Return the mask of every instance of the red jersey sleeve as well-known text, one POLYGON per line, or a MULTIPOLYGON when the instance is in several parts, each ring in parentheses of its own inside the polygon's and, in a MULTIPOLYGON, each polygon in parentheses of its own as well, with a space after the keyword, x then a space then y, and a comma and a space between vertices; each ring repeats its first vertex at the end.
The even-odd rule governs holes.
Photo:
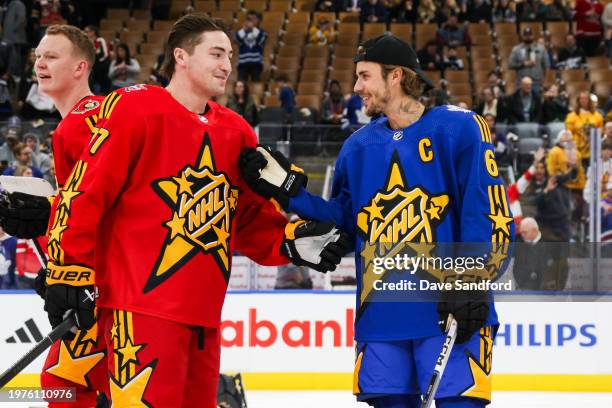
POLYGON ((97 129, 88 146, 86 146, 55 201, 54 216, 49 233, 48 251, 50 260, 49 265, 50 270, 65 265, 76 265, 87 268, 94 268, 94 249, 96 241, 96 231, 106 212, 122 189, 130 169, 130 165, 136 160, 138 147, 136 145, 140 135, 139 124, 134 118, 140 107, 136 104, 131 105, 122 101, 125 95, 114 91, 105 98, 101 106, 97 129))

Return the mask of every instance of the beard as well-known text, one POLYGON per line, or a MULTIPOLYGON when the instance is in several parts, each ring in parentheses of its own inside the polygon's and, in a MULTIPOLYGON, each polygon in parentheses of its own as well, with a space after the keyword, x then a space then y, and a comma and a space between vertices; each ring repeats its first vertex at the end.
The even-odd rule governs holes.
POLYGON ((390 97, 388 88, 385 88, 382 94, 377 95, 371 94, 370 98, 371 98, 370 104, 368 108, 366 108, 366 115, 371 117, 377 114, 381 114, 389 101, 390 97))

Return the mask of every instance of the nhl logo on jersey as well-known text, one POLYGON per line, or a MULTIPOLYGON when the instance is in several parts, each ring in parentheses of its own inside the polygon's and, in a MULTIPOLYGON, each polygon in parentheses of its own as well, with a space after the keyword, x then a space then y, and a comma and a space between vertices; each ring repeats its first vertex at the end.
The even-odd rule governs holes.
POLYGON ((199 251, 213 255, 226 280, 229 280, 230 250, 229 242, 232 218, 235 213, 239 189, 232 187, 226 174, 217 171, 213 159, 209 136, 206 132, 202 147, 195 166, 188 165, 176 176, 156 180, 152 185, 157 193, 172 209, 172 217, 163 225, 169 230, 159 257, 144 289, 145 293, 153 289, 167 279, 199 251))
POLYGON ((377 192, 367 205, 362 208, 358 215, 358 224, 359 232, 363 235, 364 241, 373 243, 378 242, 394 243, 405 242, 435 242, 434 226, 442 221, 449 201, 448 195, 444 194, 437 196, 431 195, 421 187, 409 188, 406 183, 397 152, 394 153, 387 179, 386 186, 377 192))
POLYGON ((208 167, 199 172, 189 167, 181 175, 181 182, 191 184, 191 186, 185 186, 185 190, 180 194, 178 212, 179 217, 185 218, 185 234, 192 242, 207 250, 222 243, 226 243, 225 239, 219 241, 221 233, 217 229, 221 228, 225 230, 230 221, 230 208, 227 201, 230 195, 230 186, 224 174, 213 174, 208 167))
POLYGON ((443 220, 449 203, 449 196, 445 194, 437 195, 431 194, 421 187, 410 188, 407 184, 401 165, 397 151, 394 151, 385 186, 379 190, 375 194, 361 209, 357 215, 357 232, 362 238, 364 242, 364 247, 361 253, 364 268, 362 289, 360 295, 361 306, 358 312, 358 318, 367 305, 366 300, 372 292, 373 281, 382 277, 372 272, 374 257, 392 257, 399 253, 404 247, 402 243, 411 242, 420 247, 420 253, 428 253, 432 251, 436 240, 435 229, 443 220))
POLYGON ((100 104, 97 100, 87 99, 83 101, 72 111, 72 113, 79 114, 83 114, 87 112, 97 108, 100 104))
POLYGON ((394 132, 393 136, 393 140, 398 141, 402 139, 403 137, 403 131, 402 130, 394 132))
POLYGON ((143 84, 135 84, 137 85, 133 85, 126 87, 123 88, 126 93, 132 92, 135 91, 147 90, 146 86, 143 84))

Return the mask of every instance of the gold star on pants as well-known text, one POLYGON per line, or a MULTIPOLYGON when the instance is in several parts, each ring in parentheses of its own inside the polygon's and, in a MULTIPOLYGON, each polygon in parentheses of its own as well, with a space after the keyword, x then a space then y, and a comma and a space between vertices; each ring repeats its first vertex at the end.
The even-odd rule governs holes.
POLYGON ((54 366, 50 367, 46 370, 49 373, 84 386, 88 386, 86 376, 103 358, 105 354, 102 352, 95 353, 80 357, 74 357, 64 341, 61 340, 58 361, 54 366))
POLYGON ((153 367, 146 367, 125 385, 121 386, 111 379, 110 384, 110 389, 112 404, 113 407, 147 408, 150 407, 142 399, 151 375, 153 371, 153 367))

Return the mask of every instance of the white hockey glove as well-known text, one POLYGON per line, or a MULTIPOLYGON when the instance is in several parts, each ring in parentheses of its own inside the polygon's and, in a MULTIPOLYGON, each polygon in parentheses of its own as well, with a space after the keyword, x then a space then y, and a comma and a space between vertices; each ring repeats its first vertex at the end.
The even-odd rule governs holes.
POLYGON ((350 246, 350 240, 347 234, 337 229, 334 223, 328 222, 304 221, 301 220, 296 222, 287 224, 285 231, 285 238, 282 244, 281 249, 282 253, 290 259, 296 266, 305 266, 324 273, 335 270, 344 255, 349 252, 350 246))
POLYGON ((243 149, 239 158, 239 166, 243 177, 251 189, 265 198, 270 199, 274 199, 285 209, 288 204, 289 198, 296 195, 302 186, 305 187, 307 183, 307 178, 302 169, 290 163, 286 157, 279 151, 273 151, 268 147, 259 145, 256 149, 251 147, 243 149))

